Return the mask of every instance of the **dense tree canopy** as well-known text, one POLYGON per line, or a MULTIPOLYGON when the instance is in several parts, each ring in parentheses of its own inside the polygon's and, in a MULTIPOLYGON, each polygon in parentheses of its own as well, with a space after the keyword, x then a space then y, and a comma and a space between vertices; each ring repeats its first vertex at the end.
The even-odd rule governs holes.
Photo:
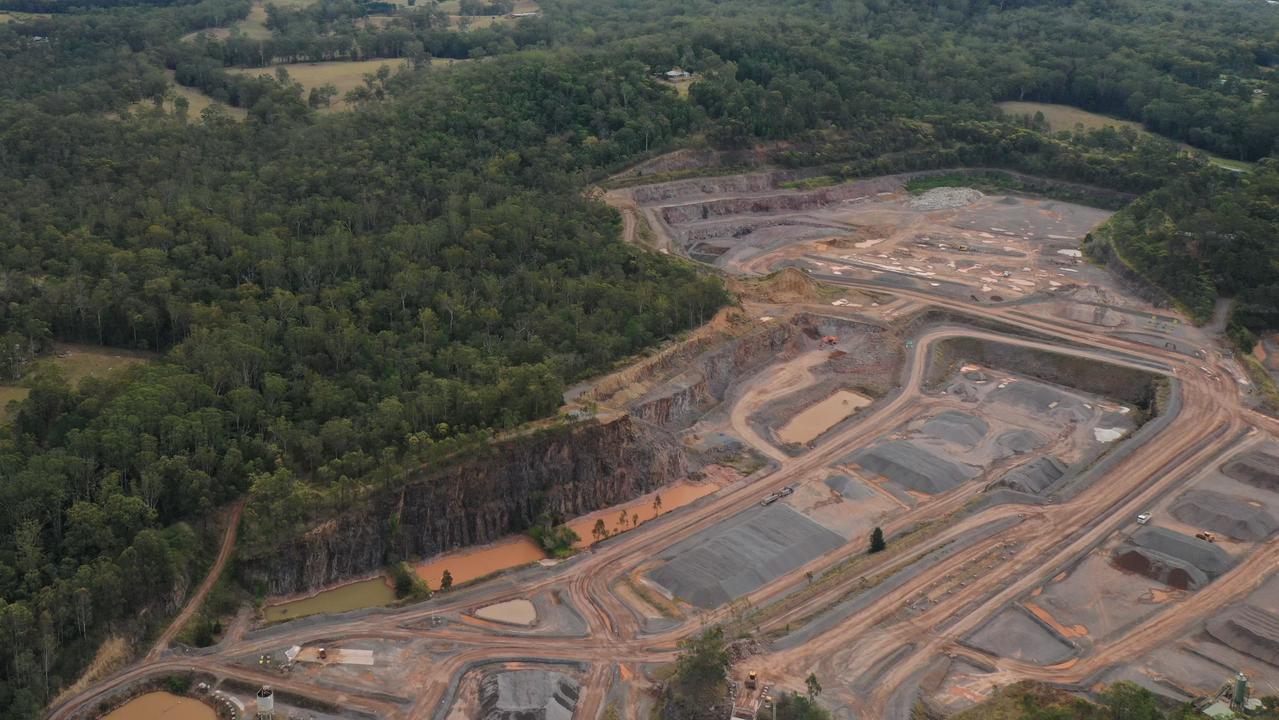
MULTIPOLYGON (((143 635, 178 604, 207 559, 211 511, 238 496, 290 508, 276 522, 305 524, 401 477, 401 470, 555 411, 565 386, 709 317, 727 298, 718 281, 676 260, 621 245, 617 218, 585 188, 628 163, 684 142, 739 147, 775 140, 781 165, 823 164, 842 177, 933 167, 994 166, 1150 194, 1120 215, 1109 234, 1123 258, 1198 310, 1218 291, 1238 296, 1240 328, 1274 327, 1279 271, 1274 259, 1276 170, 1264 163, 1248 176, 1230 176, 1165 140, 1117 130, 1050 135, 1000 117, 992 102, 1014 98, 1065 102, 1139 121, 1169 138, 1247 161, 1271 154, 1279 129, 1279 18, 1263 3, 1197 0, 1178 3, 1006 0, 784 0, 545 1, 543 17, 459 32, 429 1, 369 23, 382 4, 327 0, 294 10, 267 4, 268 37, 186 35, 246 17, 249 0, 117 4, 14 1, 10 8, 56 10, 55 16, 0 25, 0 374, 32 387, 0 438, 0 718, 29 718, 77 673, 105 634, 143 635), (324 115, 290 74, 236 75, 228 67, 266 67, 286 60, 410 58, 413 70, 371 78, 349 113, 324 115), (55 339, 158 351, 161 362, 72 387, 54 372, 29 370, 55 339), (171 79, 248 111, 242 122, 213 107, 202 115, 150 109, 172 93, 171 79), (654 75, 677 64, 697 77, 686 100, 654 75), (441 70, 431 57, 477 60, 441 70)), ((469 13, 506 4, 476 2, 469 13)))

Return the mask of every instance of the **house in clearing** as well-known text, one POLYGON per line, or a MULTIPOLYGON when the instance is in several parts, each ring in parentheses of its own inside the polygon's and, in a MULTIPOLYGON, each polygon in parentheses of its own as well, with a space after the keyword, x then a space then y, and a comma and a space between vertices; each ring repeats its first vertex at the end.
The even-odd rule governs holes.
POLYGON ((689 72, 678 67, 676 67, 664 73, 665 79, 672 82, 691 78, 692 74, 689 72))

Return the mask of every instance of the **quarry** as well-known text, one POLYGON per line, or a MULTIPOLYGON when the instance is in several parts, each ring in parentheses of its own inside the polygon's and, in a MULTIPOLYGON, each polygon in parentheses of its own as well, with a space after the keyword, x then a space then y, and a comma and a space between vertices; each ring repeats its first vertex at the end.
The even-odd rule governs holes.
MULTIPOLYGON (((495 443, 486 453, 415 477, 406 489, 283 543, 276 554, 242 557, 243 572, 265 588, 265 608, 208 649, 166 649, 156 667, 193 666, 248 715, 262 712, 255 692, 272 685, 276 707, 304 708, 315 717, 555 720, 650 717, 681 641, 716 623, 754 649, 732 667, 734 716, 768 718, 764 686, 802 693, 810 673, 822 680, 821 702, 839 718, 910 718, 915 707, 939 718, 969 708, 1016 679, 1042 680, 1081 694, 1101 682, 1131 679, 1172 702, 1210 703, 1242 672, 1258 696, 1279 689, 1279 423, 1259 413, 1244 374, 1209 329, 1195 327, 1080 252, 1081 243, 1110 213, 1043 194, 989 194, 965 186, 909 191, 922 172, 805 186, 802 171, 771 170, 625 186, 601 193, 622 215, 629 239, 722 272, 739 300, 705 325, 568 392, 555 426, 495 443), (379 570, 391 554, 408 558, 434 594, 415 602, 397 601, 379 570), (554 555, 528 537, 545 507, 578 535, 572 551, 554 555), (887 547, 868 552, 876 529, 887 547)), ((88 701, 67 703, 55 717, 85 716, 88 701)), ((140 678, 125 673, 110 687, 122 691, 140 678)))

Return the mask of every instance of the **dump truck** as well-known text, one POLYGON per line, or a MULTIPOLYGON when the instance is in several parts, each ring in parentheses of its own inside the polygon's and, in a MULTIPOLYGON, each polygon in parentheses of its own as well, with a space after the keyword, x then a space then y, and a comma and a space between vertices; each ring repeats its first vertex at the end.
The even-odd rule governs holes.
POLYGON ((745 683, 745 688, 748 690, 755 690, 757 687, 758 676, 756 671, 750 671, 745 683))

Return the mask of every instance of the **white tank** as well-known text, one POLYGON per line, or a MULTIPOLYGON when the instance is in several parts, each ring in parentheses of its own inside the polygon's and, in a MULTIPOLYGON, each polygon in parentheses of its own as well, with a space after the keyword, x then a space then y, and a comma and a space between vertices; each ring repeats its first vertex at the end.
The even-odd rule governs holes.
POLYGON ((270 717, 273 713, 273 692, 270 686, 264 686, 257 692, 257 711, 258 717, 270 717))

